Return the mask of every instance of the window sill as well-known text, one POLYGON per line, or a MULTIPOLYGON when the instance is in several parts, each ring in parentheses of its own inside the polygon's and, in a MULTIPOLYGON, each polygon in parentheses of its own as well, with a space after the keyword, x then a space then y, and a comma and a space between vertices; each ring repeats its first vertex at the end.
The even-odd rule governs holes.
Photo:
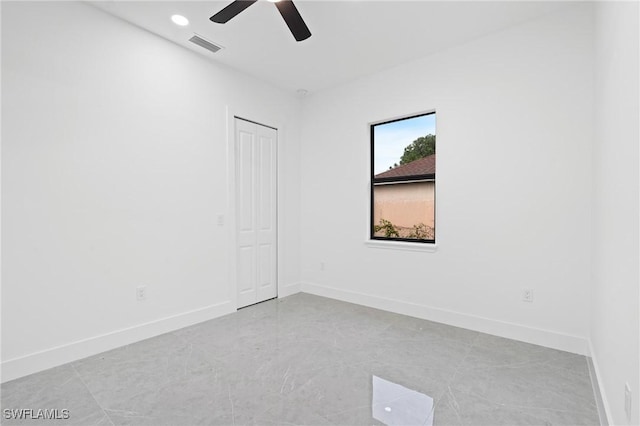
POLYGON ((427 243, 420 243, 397 241, 371 240, 366 240, 365 245, 369 247, 374 248, 397 250, 413 251, 426 252, 436 252, 438 248, 437 244, 427 243))

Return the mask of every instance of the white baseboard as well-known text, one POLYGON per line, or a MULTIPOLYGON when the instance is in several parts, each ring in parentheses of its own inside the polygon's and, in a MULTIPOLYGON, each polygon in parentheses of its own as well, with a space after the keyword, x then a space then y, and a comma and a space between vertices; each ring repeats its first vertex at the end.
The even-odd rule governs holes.
POLYGON ((1 383, 74 361, 119 347, 169 332, 237 311, 231 302, 227 301, 202 308, 149 322, 97 336, 85 339, 1 362, 1 383))
POLYGON ((602 376, 599 368, 596 354, 593 348, 591 340, 589 340, 589 347, 591 355, 589 366, 590 368, 591 379, 594 390, 601 426, 610 425, 614 425, 610 412, 610 408, 604 387, 603 385, 602 376))
POLYGON ((278 289, 278 298, 282 298, 301 292, 301 284, 299 283, 294 283, 296 284, 291 284, 280 286, 278 289))
POLYGON ((310 283, 303 283, 300 291, 366 306, 468 329, 520 341, 578 354, 590 356, 588 341, 585 338, 527 326, 433 307, 361 293, 354 292, 310 283))
MULTIPOLYGON (((590 345, 587 340, 579 337, 461 313, 412 303, 308 283, 297 283, 279 288, 279 297, 285 297, 302 291, 308 293, 438 322, 557 349, 589 356, 590 352, 590 345)), ((199 309, 70 343, 21 357, 3 361, 1 365, 1 383, 8 381, 149 338, 231 313, 237 309, 228 301, 199 309)), ((597 360, 593 360, 599 384, 600 380, 597 360)), ((606 396, 600 386, 604 406, 608 408, 606 396)), ((606 410, 607 419, 610 413, 606 410)))

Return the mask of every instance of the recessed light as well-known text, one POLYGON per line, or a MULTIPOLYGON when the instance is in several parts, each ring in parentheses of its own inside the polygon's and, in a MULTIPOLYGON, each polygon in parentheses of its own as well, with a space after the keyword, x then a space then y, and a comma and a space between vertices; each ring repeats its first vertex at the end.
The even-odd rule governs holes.
POLYGON ((189 20, 185 17, 181 15, 173 15, 172 14, 171 19, 176 25, 182 26, 186 26, 189 24, 189 20))

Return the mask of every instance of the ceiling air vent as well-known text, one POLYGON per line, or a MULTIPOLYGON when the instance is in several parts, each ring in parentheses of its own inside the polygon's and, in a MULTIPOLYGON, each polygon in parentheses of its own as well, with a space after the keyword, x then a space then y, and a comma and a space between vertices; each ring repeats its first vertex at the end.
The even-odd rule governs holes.
POLYGON ((222 49, 222 46, 217 45, 207 40, 196 34, 194 34, 189 40, 189 41, 210 51, 214 53, 222 49))

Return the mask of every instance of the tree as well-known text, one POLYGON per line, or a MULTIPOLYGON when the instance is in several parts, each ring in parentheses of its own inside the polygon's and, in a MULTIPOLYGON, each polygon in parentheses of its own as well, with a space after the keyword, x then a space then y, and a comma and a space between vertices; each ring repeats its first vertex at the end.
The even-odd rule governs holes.
POLYGON ((436 137, 432 133, 423 137, 420 137, 414 141, 404 149, 404 152, 400 160, 400 165, 406 164, 421 158, 427 157, 436 153, 436 147, 435 143, 436 137))

